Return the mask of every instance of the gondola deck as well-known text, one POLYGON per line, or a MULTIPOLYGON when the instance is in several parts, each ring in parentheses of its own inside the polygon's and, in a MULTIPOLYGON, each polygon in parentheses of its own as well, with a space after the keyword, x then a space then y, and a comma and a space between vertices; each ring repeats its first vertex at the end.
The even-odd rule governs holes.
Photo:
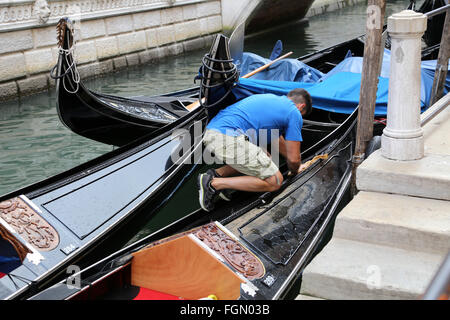
MULTIPOLYGON (((195 170, 197 163, 187 161, 201 145, 201 135, 207 118, 203 109, 198 109, 183 116, 125 146, 58 175, 0 197, 0 213, 2 225, 19 242, 23 244, 31 250, 19 266, 0 276, 0 299, 25 298, 53 283, 66 272, 66 268, 72 264, 80 265, 108 254, 115 244, 122 244, 135 235, 142 224, 161 219, 158 215, 160 208, 165 205, 170 197, 195 170), (185 136, 188 132, 195 138, 188 148, 181 147, 186 141, 185 136), (108 249, 100 247, 107 240, 110 245, 108 249), (50 242, 46 248, 41 245, 45 243, 50 242), (182 150, 177 154, 173 153, 177 150, 182 150)), ((10 252, 0 251, 0 261, 8 261, 10 252)), ((178 219, 189 213, 181 210, 170 219, 178 219)))
MULTIPOLYGON (((0 198, 1 224, 19 242, 29 248, 30 252, 26 255, 21 264, 0 277, 0 299, 21 299, 26 298, 50 285, 62 276, 71 264, 79 265, 106 255, 114 248, 114 244, 126 242, 137 233, 142 224, 160 219, 161 208, 194 172, 198 165, 195 159, 195 153, 202 145, 201 137, 207 118, 205 110, 200 108, 129 144, 63 173, 6 195, 0 198), (46 248, 41 245, 47 238, 53 240, 46 248), (100 246, 108 240, 109 249, 100 246), (187 161, 192 158, 194 162, 187 161)), ((188 212, 181 210, 170 219, 182 219, 188 212)), ((10 258, 10 252, 0 251, 1 262, 10 258)), ((223 55, 223 51, 217 50, 217 56, 223 55)))
MULTIPOLYGON (((5 224, 11 227, 10 231, 25 244, 34 248, 34 253, 39 253, 39 261, 29 259, 31 255, 24 260, 22 265, 0 279, 0 294, 2 298, 25 296, 65 272, 65 268, 71 263, 79 262, 83 256, 87 257, 90 250, 100 245, 105 240, 113 237, 126 239, 134 234, 137 230, 124 231, 123 227, 136 218, 149 220, 158 207, 192 168, 171 162, 170 152, 180 144, 180 139, 171 136, 170 131, 129 151, 128 155, 124 150, 119 150, 116 156, 109 155, 106 161, 91 161, 92 166, 75 175, 67 175, 60 180, 50 183, 41 183, 2 197, 0 201, 0 216, 5 224), (118 230, 122 230, 122 235, 117 234, 118 230)), ((188 121, 184 128, 188 128, 193 123, 188 121)), ((179 218, 183 216, 184 212, 180 212, 179 218)))

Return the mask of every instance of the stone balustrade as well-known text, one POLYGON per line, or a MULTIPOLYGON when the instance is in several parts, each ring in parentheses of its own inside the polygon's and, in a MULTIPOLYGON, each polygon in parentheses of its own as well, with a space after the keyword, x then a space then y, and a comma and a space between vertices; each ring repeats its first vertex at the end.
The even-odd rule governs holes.
POLYGON ((391 46, 392 58, 390 64, 389 92, 387 114, 387 124, 381 139, 381 152, 384 157, 394 160, 414 160, 421 159, 424 155, 424 147, 423 130, 420 123, 421 103, 420 104, 421 81, 420 65, 421 61, 421 39, 427 27, 427 19, 425 15, 411 10, 405 10, 389 17, 387 30, 391 37, 391 46))
POLYGON ((44 90, 55 84, 49 77, 49 71, 56 64, 58 53, 56 42, 56 24, 61 17, 68 16, 75 23, 76 57, 80 73, 83 78, 90 77, 109 72, 129 66, 145 63, 167 56, 180 54, 186 51, 204 48, 210 45, 214 34, 222 30, 221 0, 96 0, 88 1, 78 0, 56 1, 0 0, 0 100, 44 90))

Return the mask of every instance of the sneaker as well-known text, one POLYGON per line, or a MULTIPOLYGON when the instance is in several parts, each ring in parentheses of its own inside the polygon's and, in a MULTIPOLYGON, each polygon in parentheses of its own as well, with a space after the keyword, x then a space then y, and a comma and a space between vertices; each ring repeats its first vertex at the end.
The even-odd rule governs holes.
MULTIPOLYGON (((218 191, 218 196, 222 199, 226 201, 231 201, 232 199, 232 193, 235 192, 231 189, 226 189, 218 191)), ((208 169, 206 173, 207 173, 213 176, 213 177, 222 178, 214 169, 208 169)))
POLYGON ((207 172, 202 174, 198 175, 197 182, 199 190, 199 201, 202 209, 208 212, 214 209, 214 206, 213 199, 217 192, 211 185, 211 182, 214 177, 214 176, 207 172))

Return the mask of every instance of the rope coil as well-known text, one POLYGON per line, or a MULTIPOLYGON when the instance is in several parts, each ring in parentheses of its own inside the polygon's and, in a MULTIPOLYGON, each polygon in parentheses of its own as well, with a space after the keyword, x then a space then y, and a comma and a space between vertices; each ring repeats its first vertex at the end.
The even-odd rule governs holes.
POLYGON ((236 65, 234 64, 232 59, 215 59, 211 57, 209 53, 206 53, 202 59, 201 74, 196 78, 201 80, 200 84, 199 97, 200 105, 204 107, 204 102, 202 99, 202 93, 205 97, 206 90, 210 90, 215 88, 224 87, 226 91, 224 95, 218 100, 211 104, 206 105, 209 108, 216 106, 226 99, 232 91, 234 84, 239 77, 239 73, 236 65), (217 64, 221 66, 221 69, 216 68, 217 64), (226 66, 232 66, 227 70, 225 70, 226 66), (216 76, 220 74, 220 78, 216 76))
POLYGON ((65 72, 59 75, 54 74, 58 71, 58 63, 51 69, 50 73, 50 77, 54 79, 62 79, 64 89, 69 93, 74 94, 78 92, 81 79, 74 57, 75 55, 75 40, 73 36, 71 31, 66 32, 67 25, 67 21, 62 19, 57 25, 58 37, 59 54, 62 58, 68 67, 65 72), (70 76, 71 86, 73 90, 70 90, 67 88, 66 81, 67 76, 70 76), (67 36, 68 49, 63 49, 64 43, 64 36, 67 36))

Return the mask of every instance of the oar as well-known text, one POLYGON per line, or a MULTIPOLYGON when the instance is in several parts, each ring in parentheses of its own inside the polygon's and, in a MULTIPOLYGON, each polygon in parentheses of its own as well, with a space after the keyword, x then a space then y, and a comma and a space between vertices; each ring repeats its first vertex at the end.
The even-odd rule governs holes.
MULTIPOLYGON (((242 77, 243 78, 248 78, 263 70, 267 69, 270 66, 276 62, 287 57, 293 53, 292 51, 291 51, 280 57, 263 66, 260 67, 251 72, 250 72, 242 77)), ((197 102, 192 103, 185 108, 188 109, 190 111, 196 108, 200 105, 200 101, 195 101, 197 102)), ((202 98, 201 101, 203 103, 205 102, 205 98, 202 98)))
POLYGON ((278 61, 287 57, 293 53, 292 51, 291 51, 280 57, 261 67, 256 69, 253 71, 243 76, 242 78, 248 78, 261 71, 266 69, 273 64, 278 61))

